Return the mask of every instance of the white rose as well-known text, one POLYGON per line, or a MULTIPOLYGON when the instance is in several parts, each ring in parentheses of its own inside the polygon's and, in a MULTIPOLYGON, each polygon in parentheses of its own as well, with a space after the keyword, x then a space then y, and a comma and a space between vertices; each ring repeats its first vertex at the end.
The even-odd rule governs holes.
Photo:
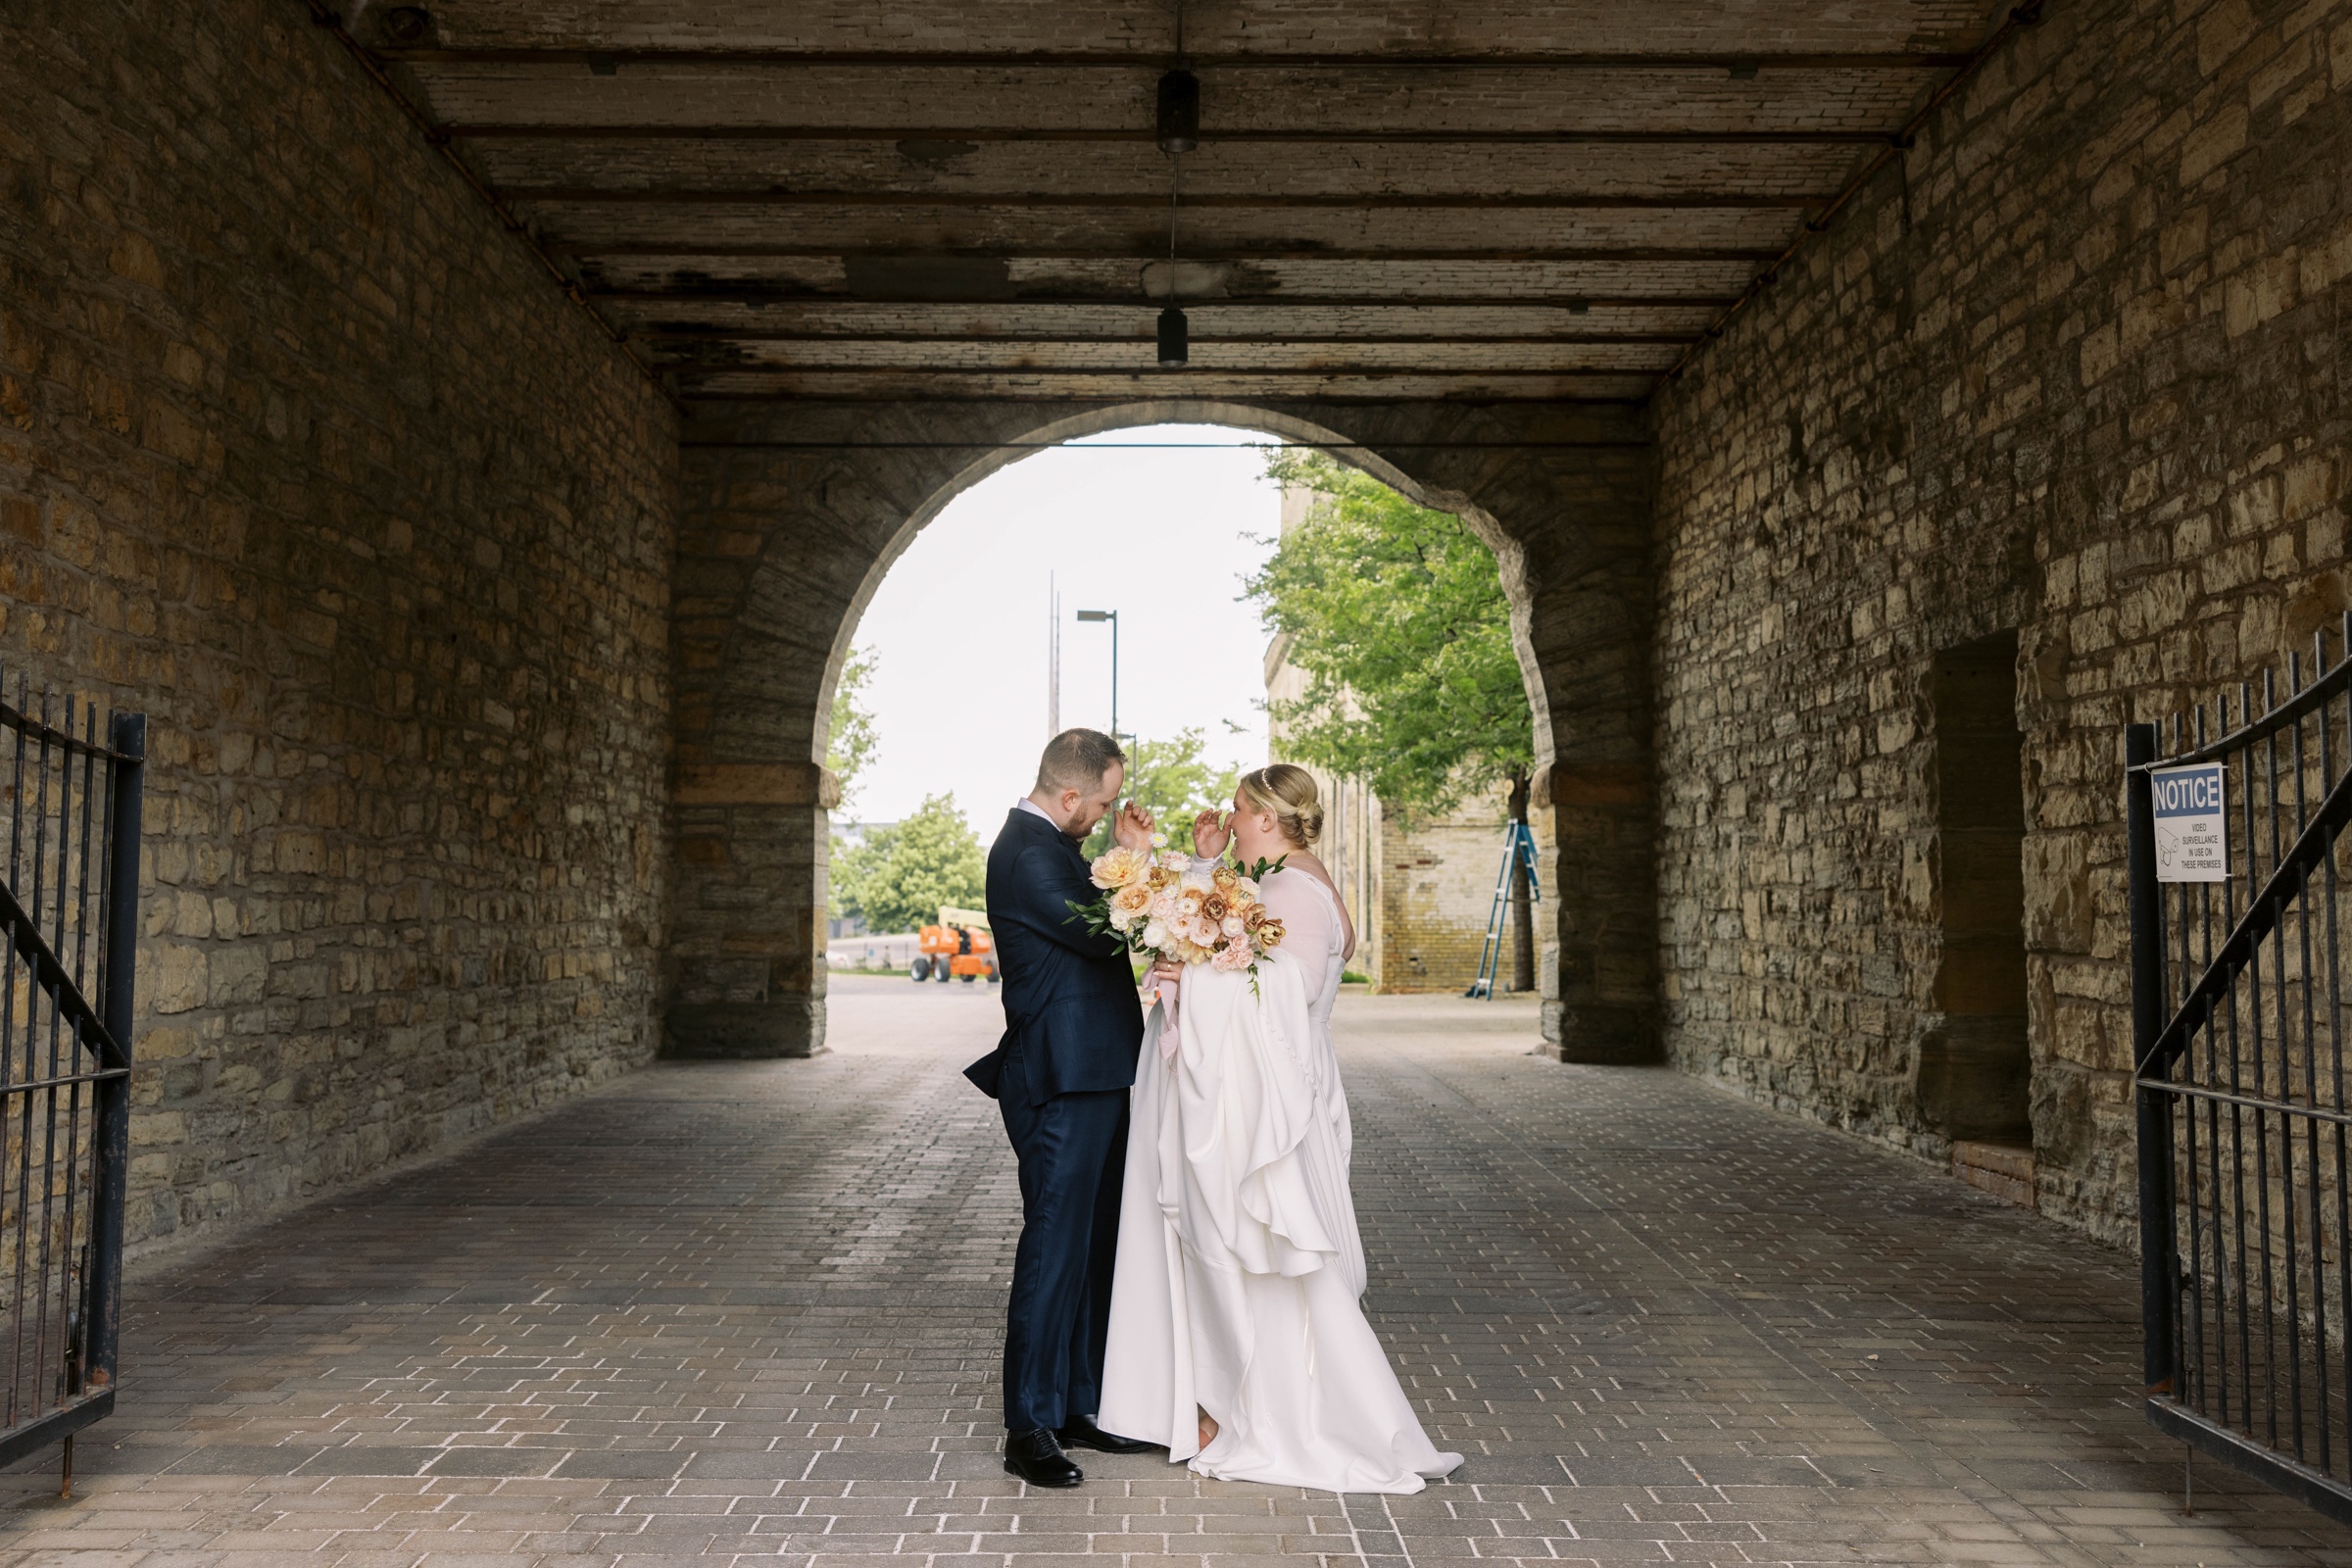
POLYGON ((1165 945, 1167 937, 1166 925, 1157 920, 1152 920, 1147 924, 1143 933, 1143 940, 1146 946, 1154 949, 1159 949, 1165 945))
POLYGON ((1245 933, 1245 922, 1240 916, 1228 914, 1220 923, 1222 934, 1229 938, 1238 938, 1245 933))

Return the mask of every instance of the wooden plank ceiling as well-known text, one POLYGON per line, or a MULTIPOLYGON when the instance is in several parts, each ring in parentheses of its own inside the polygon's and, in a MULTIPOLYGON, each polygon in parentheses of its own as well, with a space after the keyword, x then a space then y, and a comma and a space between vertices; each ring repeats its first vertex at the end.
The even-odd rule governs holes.
POLYGON ((370 2, 346 23, 411 102, 644 359, 689 399, 1279 396, 1638 401, 1839 198, 2007 15, 1974 0, 1648 0, 1634 6, 1532 0, 1449 10, 1418 0, 1269 0, 1184 8, 1151 3, 1075 6, 1060 0, 439 0, 410 9, 370 2), (1201 82, 1199 149, 1171 157, 1154 141, 1155 84, 1180 60, 1201 82), (1191 324, 1190 363, 1158 367, 1153 324, 1172 288, 1191 324))

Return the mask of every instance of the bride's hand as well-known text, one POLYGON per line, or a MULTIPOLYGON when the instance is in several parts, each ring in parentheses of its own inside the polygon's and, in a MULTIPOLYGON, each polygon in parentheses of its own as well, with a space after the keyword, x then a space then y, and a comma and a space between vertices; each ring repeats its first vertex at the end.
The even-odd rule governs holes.
POLYGON ((1171 959, 1162 957, 1154 961, 1146 976, 1146 988, 1150 990, 1175 990, 1180 988, 1184 966, 1171 959))
POLYGON ((1228 815, 1214 808, 1201 810, 1196 817, 1194 827, 1194 843, 1196 856, 1205 858, 1213 858, 1222 854, 1232 839, 1228 815))

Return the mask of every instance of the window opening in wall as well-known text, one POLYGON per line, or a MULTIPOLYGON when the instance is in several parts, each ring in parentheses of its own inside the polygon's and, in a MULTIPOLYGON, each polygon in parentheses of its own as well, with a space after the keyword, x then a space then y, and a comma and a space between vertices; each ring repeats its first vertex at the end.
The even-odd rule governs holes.
POLYGON ((1923 1038, 1916 1068, 1920 1109, 1931 1129, 1954 1140, 1955 1167, 1970 1180, 2021 1201, 2032 1202, 2028 993, 2024 939, 2022 738, 2016 716, 2017 632, 2013 629, 1951 648, 1936 656, 1931 681, 1940 871, 1941 950, 1933 998, 1938 1019, 1923 1038))

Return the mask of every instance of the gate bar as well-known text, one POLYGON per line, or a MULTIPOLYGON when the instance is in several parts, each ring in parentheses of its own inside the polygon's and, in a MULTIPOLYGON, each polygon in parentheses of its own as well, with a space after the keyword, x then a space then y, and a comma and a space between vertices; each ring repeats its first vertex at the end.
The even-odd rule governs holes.
POLYGON ((2146 767, 2156 760, 2157 730, 2153 724, 2132 724, 2126 730, 2128 854, 2136 1121, 2143 1324, 2143 1385, 2147 1395, 2169 1395, 2175 1390, 2178 1289, 2171 1167, 2173 1142, 2170 1104, 2139 1080, 2155 1065, 2148 1059, 2165 1027, 2160 894, 2156 880, 2152 790, 2146 767))
MULTIPOLYGON (((104 937, 103 1021, 122 1054, 122 1066, 129 1067, 134 1020, 138 896, 140 876, 143 767, 146 748, 146 720, 144 714, 115 714, 110 740, 122 760, 113 770, 108 808, 111 828, 104 937)), ((127 1075, 94 1085, 95 1145, 94 1199, 85 1332, 89 1348, 84 1389, 111 1396, 117 1367, 122 1242, 128 1165, 129 1081, 127 1075)))
POLYGON ((2347 1496, 2340 1482, 2273 1448, 2199 1416, 2167 1397, 2149 1397, 2144 1405, 2148 1421, 2161 1432, 2184 1442, 2192 1451, 2200 1449, 2335 1521, 2352 1525, 2352 1496, 2347 1496))

